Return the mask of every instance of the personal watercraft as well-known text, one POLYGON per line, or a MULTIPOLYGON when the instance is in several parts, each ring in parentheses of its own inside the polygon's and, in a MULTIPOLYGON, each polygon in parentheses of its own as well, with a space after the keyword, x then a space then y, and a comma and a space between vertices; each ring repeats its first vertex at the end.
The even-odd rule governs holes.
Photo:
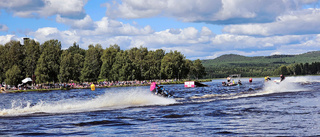
POLYGON ((243 84, 240 83, 230 83, 222 82, 222 86, 239 86, 243 84))
POLYGON ((241 74, 232 74, 234 75, 229 75, 229 77, 227 77, 227 82, 222 82, 222 86, 238 86, 242 85, 241 81, 240 80, 241 74), (235 82, 235 80, 238 80, 238 82, 235 82))
POLYGON ((155 93, 153 94, 155 94, 162 97, 171 98, 173 97, 172 93, 164 89, 163 86, 159 86, 161 87, 158 87, 155 93))

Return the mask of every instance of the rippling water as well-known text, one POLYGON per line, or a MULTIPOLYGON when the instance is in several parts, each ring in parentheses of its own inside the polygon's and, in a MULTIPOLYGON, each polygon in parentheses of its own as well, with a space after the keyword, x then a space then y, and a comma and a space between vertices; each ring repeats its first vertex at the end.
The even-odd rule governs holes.
MULTIPOLYGON (((243 85, 232 87, 221 87, 222 79, 204 83, 210 85, 209 87, 189 88, 184 88, 183 84, 175 85, 164 85, 164 88, 175 94, 173 99, 164 98, 149 94, 149 87, 99 88, 94 91, 87 89, 77 89, 66 91, 11 93, 0 94, 0 135, 21 136, 313 136, 320 135, 320 76, 305 76, 303 77, 287 77, 286 80, 279 84, 272 82, 265 83, 262 79, 253 79, 253 83, 249 84, 248 79, 242 79, 243 85)), ((274 80, 279 78, 271 78, 274 80)))

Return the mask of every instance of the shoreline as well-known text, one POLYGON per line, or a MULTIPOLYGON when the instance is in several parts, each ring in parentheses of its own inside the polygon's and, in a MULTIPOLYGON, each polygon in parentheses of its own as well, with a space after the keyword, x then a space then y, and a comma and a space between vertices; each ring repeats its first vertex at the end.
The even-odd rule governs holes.
MULTIPOLYGON (((80 89, 92 89, 89 87, 85 87, 81 88, 57 88, 41 89, 32 89, 22 90, 24 89, 20 90, 9 90, 1 91, 0 93, 13 93, 30 92, 45 92, 59 90, 63 90, 80 89)), ((158 85, 162 85, 179 84, 184 84, 185 81, 193 81, 204 82, 208 82, 212 80, 210 79, 204 79, 200 80, 188 80, 180 81, 168 82, 164 82, 158 85)), ((109 88, 126 87, 135 87, 144 86, 148 86, 151 84, 138 84, 136 85, 123 85, 107 86, 97 86, 94 88, 109 88)))

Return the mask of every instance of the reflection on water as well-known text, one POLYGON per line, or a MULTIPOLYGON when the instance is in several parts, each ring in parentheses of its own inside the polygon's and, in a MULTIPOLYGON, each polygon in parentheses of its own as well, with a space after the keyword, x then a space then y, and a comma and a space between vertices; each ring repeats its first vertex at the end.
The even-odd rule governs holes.
MULTIPOLYGON (((302 77, 287 77, 285 81, 278 83, 271 81, 265 83, 263 79, 255 78, 251 84, 247 78, 242 79, 243 86, 224 87, 220 84, 225 79, 218 79, 211 82, 206 82, 210 87, 186 88, 181 84, 175 85, 164 85, 164 88, 174 93, 174 98, 165 98, 149 94, 149 87, 133 87, 111 88, 103 88, 92 91, 85 89, 75 89, 67 91, 35 92, 1 94, 0 113, 0 135, 53 136, 63 136, 67 135, 78 136, 101 136, 105 135, 116 136, 196 136, 218 135, 229 136, 311 136, 320 135, 318 132, 320 128, 320 105, 319 99, 320 76, 306 76, 302 77)), ((278 78, 271 78, 274 80, 278 78)))

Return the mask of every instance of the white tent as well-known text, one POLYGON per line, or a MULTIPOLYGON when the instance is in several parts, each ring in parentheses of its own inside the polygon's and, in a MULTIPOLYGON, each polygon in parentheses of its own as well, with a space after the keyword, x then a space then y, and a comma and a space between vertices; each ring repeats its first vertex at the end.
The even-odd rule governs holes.
POLYGON ((30 78, 26 78, 22 80, 22 83, 32 82, 32 79, 30 78))

